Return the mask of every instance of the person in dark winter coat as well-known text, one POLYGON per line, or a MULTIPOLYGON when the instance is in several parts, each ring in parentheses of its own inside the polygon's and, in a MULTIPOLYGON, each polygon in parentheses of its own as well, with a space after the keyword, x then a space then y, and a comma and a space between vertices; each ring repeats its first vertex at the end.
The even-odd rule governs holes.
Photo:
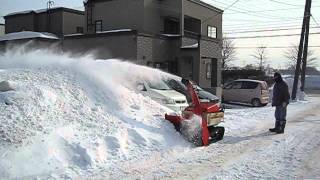
POLYGON ((286 121, 287 105, 289 104, 290 96, 288 85, 283 80, 280 74, 280 73, 275 72, 277 73, 274 73, 274 78, 275 84, 273 88, 273 92, 272 105, 276 107, 275 112, 275 119, 276 119, 275 123, 275 127, 270 129, 268 129, 272 132, 280 133, 284 133, 285 125, 286 125, 286 121))

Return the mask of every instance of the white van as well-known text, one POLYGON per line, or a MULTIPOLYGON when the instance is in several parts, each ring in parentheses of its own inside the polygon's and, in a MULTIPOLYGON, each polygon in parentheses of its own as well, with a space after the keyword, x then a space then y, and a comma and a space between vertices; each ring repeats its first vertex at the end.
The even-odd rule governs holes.
POLYGON ((143 83, 138 83, 137 89, 144 95, 147 96, 161 104, 169 108, 178 113, 179 113, 187 107, 189 106, 186 99, 185 95, 182 94, 174 90, 167 85, 164 81, 160 80, 152 82, 148 81, 144 81, 143 83))

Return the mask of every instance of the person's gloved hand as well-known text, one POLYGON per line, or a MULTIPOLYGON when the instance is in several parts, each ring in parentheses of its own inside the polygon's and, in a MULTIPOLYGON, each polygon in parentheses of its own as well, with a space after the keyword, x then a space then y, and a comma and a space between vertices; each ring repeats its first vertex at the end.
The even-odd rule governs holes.
POLYGON ((282 104, 282 107, 286 107, 287 105, 286 101, 285 103, 284 101, 282 104))

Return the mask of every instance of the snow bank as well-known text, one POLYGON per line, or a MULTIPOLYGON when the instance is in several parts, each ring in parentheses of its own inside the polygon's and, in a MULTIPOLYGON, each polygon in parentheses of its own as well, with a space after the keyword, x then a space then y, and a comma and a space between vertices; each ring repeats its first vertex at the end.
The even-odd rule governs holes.
POLYGON ((9 81, 1 81, 0 84, 0 92, 4 92, 14 90, 13 86, 12 85, 9 81))
POLYGON ((116 172, 121 170, 120 163, 132 160, 138 160, 146 157, 155 152, 169 151, 178 147, 189 148, 190 144, 183 139, 175 130, 173 125, 163 119, 165 112, 170 112, 170 110, 147 97, 143 96, 135 91, 135 82, 140 79, 156 80, 169 75, 160 71, 117 60, 96 60, 90 55, 78 58, 63 54, 58 55, 46 50, 36 50, 28 53, 25 47, 19 47, 0 55, 0 79, 7 80, 15 84, 15 91, 11 91, 0 93, 0 170, 1 178, 70 178, 101 169, 116 172))

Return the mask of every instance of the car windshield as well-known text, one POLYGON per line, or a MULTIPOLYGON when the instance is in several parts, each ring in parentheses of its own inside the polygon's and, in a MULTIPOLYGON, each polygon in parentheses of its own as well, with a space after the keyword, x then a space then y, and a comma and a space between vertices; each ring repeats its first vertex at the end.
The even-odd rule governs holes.
POLYGON ((197 85, 193 85, 194 88, 201 91, 204 91, 201 87, 197 85))
POLYGON ((171 88, 164 82, 160 80, 158 81, 154 81, 150 82, 152 81, 147 82, 148 86, 152 89, 161 90, 171 90, 171 88))

